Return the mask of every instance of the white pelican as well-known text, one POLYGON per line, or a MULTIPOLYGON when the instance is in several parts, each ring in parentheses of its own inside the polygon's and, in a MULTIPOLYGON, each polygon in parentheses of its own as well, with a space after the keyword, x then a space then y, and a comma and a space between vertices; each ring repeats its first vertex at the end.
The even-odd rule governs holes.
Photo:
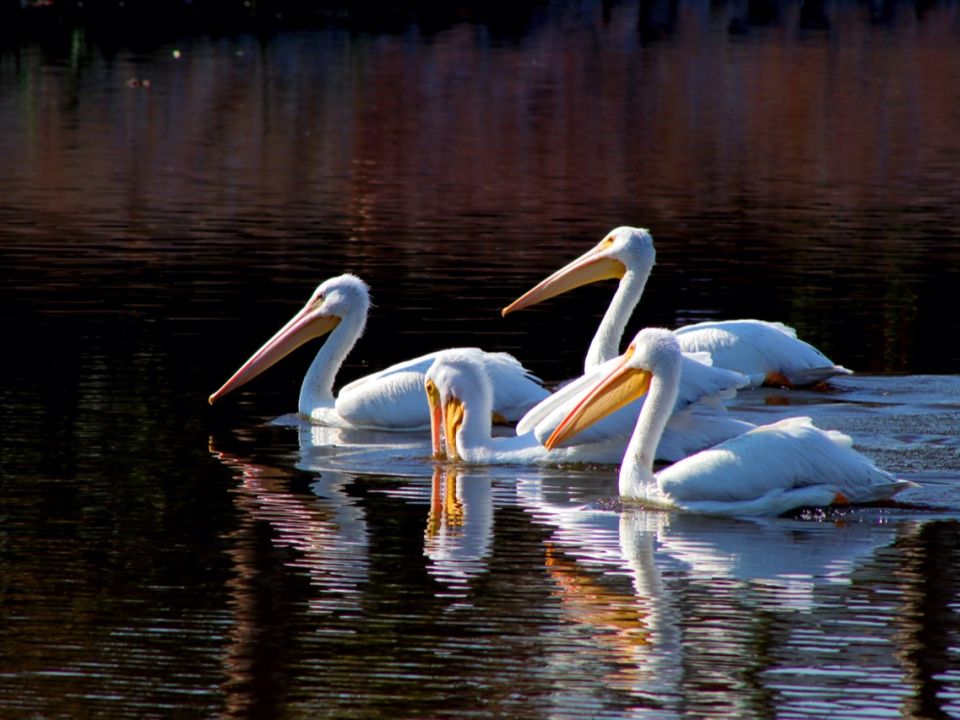
MULTIPOLYGON (((733 417, 722 405, 720 401, 734 397, 738 389, 750 383, 741 373, 712 367, 709 353, 684 353, 681 360, 681 381, 673 411, 656 450, 656 460, 672 462, 752 429, 754 424, 733 417)), ((614 359, 604 362, 558 390, 535 406, 516 424, 517 435, 532 432, 542 445, 589 390, 611 369, 614 359)), ((584 429, 576 439, 576 444, 615 441, 625 450, 644 401, 642 397, 584 429)))
MULTIPOLYGON (((787 387, 809 385, 852 371, 835 364, 813 346, 797 338, 794 330, 781 323, 749 319, 743 320, 702 322, 674 330, 683 350, 689 352, 705 351, 710 353, 715 366, 738 371, 748 376, 753 386, 765 384, 787 387)), ((585 362, 585 371, 618 355, 620 342, 629 317, 639 301, 655 262, 655 251, 652 237, 647 229, 623 226, 613 229, 598 245, 554 273, 502 310, 503 315, 532 305, 582 285, 610 278, 619 279, 618 287, 591 343, 585 362)))
MULTIPOLYGON (((299 412, 317 423, 339 427, 394 430, 413 430, 430 427, 430 418, 423 394, 423 377, 439 351, 399 363, 345 385, 335 398, 333 392, 335 375, 364 329, 370 304, 368 285, 354 275, 344 274, 327 280, 319 285, 303 308, 243 364, 228 381, 208 398, 211 404, 224 395, 248 382, 307 341, 330 333, 304 377, 299 396, 299 412)), ((476 348, 460 348, 482 364, 494 382, 494 400, 491 407, 501 421, 513 422, 550 393, 508 353, 489 353, 476 348)))
POLYGON ((897 479, 852 448, 852 439, 837 431, 821 431, 806 417, 794 417, 757 428, 714 447, 681 460, 655 474, 652 469, 655 449, 676 401, 681 369, 681 349, 677 337, 668 330, 649 328, 641 331, 610 371, 570 413, 546 444, 549 449, 602 417, 645 393, 646 397, 619 472, 620 496, 693 511, 741 515, 778 515, 799 507, 886 500, 914 483, 897 479))
POLYGON ((425 392, 430 410, 432 446, 435 458, 445 457, 441 440, 441 429, 445 442, 447 459, 472 464, 550 464, 572 462, 618 463, 623 455, 624 441, 619 439, 606 442, 576 445, 549 451, 541 445, 532 433, 499 437, 492 437, 491 408, 493 391, 489 375, 473 356, 455 349, 440 352, 427 372, 421 392, 425 392))

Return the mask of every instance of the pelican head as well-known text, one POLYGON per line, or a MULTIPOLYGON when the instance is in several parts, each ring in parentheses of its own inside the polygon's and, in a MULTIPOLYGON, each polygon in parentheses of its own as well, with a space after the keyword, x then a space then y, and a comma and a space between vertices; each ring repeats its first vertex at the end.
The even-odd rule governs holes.
POLYGON ((502 310, 502 315, 525 308, 583 285, 607 279, 621 279, 630 271, 642 275, 644 281, 652 270, 655 260, 655 251, 651 234, 646 228, 622 226, 610 231, 603 240, 590 250, 552 274, 502 310))
POLYGON ((455 461, 463 460, 460 444, 462 432, 472 432, 471 417, 487 418, 486 432, 489 436, 493 397, 491 381, 482 368, 475 360, 456 351, 448 351, 438 355, 425 375, 424 385, 430 411, 433 454, 437 459, 445 457, 440 443, 441 427, 446 447, 446 458, 455 461))
POLYGON ((678 376, 682 354, 678 340, 672 332, 658 328, 647 328, 640 331, 624 353, 612 363, 612 368, 581 400, 554 431, 544 444, 546 448, 551 449, 593 424, 649 392, 653 377, 668 373, 672 376, 678 376))
POLYGON ((319 285, 303 308, 257 351, 215 392, 209 396, 210 404, 253 379, 280 360, 310 340, 330 333, 346 319, 361 326, 365 321, 370 303, 368 286, 361 280, 350 273, 327 279, 319 285))

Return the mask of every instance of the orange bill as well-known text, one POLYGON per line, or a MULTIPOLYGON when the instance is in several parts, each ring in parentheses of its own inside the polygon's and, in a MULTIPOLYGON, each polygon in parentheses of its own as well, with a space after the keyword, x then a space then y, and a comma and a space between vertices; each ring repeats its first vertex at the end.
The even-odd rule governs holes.
POLYGON ((464 413, 464 406, 462 402, 455 398, 450 398, 444 406, 444 433, 447 450, 447 456, 449 460, 458 461, 462 459, 458 450, 457 439, 457 432, 463 421, 464 413))
POLYGON ((208 397, 211 405, 222 396, 240 387, 250 381, 309 340, 322 336, 332 331, 340 322, 340 316, 321 313, 317 300, 313 298, 303 308, 256 352, 215 392, 208 397))
POLYGON ((623 263, 606 255, 606 251, 613 243, 613 238, 609 237, 578 258, 552 274, 502 310, 502 316, 538 303, 581 286, 606 279, 621 279, 627 270, 623 263))
POLYGON ((627 364, 634 351, 631 345, 608 374, 596 384, 563 420, 543 445, 548 449, 552 449, 561 443, 577 434, 586 428, 644 395, 649 389, 652 374, 647 370, 633 367, 627 364))
POLYGON ((428 404, 431 422, 431 432, 432 452, 434 459, 441 459, 445 456, 441 442, 441 431, 443 420, 443 413, 439 393, 435 385, 431 379, 425 380, 425 388, 428 404))

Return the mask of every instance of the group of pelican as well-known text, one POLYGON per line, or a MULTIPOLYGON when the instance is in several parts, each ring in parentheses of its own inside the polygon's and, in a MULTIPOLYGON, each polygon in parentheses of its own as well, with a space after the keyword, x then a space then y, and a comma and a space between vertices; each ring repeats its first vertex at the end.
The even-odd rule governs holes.
POLYGON ((704 322, 672 330, 649 328, 640 331, 621 355, 619 349, 629 316, 639 301, 656 259, 652 236, 645 228, 620 227, 610 231, 600 243, 548 277, 502 310, 503 316, 594 281, 618 279, 617 289, 586 354, 583 374, 552 393, 512 355, 469 347, 441 350, 402 362, 333 390, 335 376, 364 329, 370 304, 368 285, 349 273, 323 281, 302 309, 242 365, 209 399, 210 403, 241 386, 314 337, 328 336, 306 373, 300 391, 299 412, 314 422, 335 427, 401 431, 429 429, 434 458, 473 464, 619 463, 620 496, 645 504, 719 514, 778 515, 800 507, 886 500, 913 483, 897 479, 852 448, 852 439, 837 431, 816 428, 808 417, 795 417, 759 427, 735 417, 721 404, 742 388, 767 384, 788 387, 812 385, 851 371, 837 365, 783 324, 756 320, 704 322), (516 424, 516 435, 494 437, 493 422, 516 424), (655 460, 673 463, 654 473, 655 460))

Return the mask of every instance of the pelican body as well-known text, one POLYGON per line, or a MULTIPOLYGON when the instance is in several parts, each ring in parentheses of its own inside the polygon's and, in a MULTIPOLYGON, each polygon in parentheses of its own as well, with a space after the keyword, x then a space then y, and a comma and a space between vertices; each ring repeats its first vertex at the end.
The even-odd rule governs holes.
MULTIPOLYGON (((440 351, 427 354, 392 366, 349 383, 334 396, 333 387, 337 372, 364 330, 370 305, 368 286, 355 275, 345 274, 327 280, 318 286, 304 307, 242 365, 226 383, 208 398, 211 403, 248 382, 305 343, 315 338, 328 336, 304 376, 299 395, 299 412, 316 423, 338 427, 404 431, 429 428, 430 416, 423 392, 424 375, 440 351)), ((486 369, 494 385, 491 409, 500 421, 514 423, 531 407, 550 394, 532 374, 508 353, 491 353, 475 348, 459 348, 460 352, 473 358, 486 369)))
MULTIPOLYGON (((503 316, 586 284, 606 279, 618 279, 618 286, 593 339, 585 359, 585 372, 608 360, 617 356, 627 321, 639 301, 655 262, 655 251, 652 236, 647 229, 623 226, 614 229, 596 246, 554 273, 502 310, 503 316)), ((851 371, 834 363, 815 347, 799 339, 793 329, 781 323, 747 319, 700 323, 680 328, 675 331, 684 352, 710 352, 714 366, 737 371, 747 376, 752 386, 767 384, 786 387, 811 385, 851 371)))
POLYGON ((655 449, 676 401, 681 371, 681 348, 677 336, 667 330, 652 328, 642 330, 621 357, 564 420, 545 445, 550 448, 637 397, 647 395, 619 470, 619 492, 625 498, 694 511, 739 515, 779 515, 799 507, 887 500, 914 483, 894 478, 852 447, 852 439, 840 432, 817 429, 808 417, 793 417, 756 428, 712 448, 690 456, 656 473, 652 472, 655 449))
POLYGON ((623 453, 624 442, 615 440, 606 442, 580 444, 549 451, 539 443, 533 433, 496 437, 492 434, 491 411, 493 388, 488 370, 470 354, 454 348, 438 354, 425 376, 421 392, 425 392, 430 412, 433 457, 472 464, 517 464, 521 465, 583 462, 618 463, 623 453))

